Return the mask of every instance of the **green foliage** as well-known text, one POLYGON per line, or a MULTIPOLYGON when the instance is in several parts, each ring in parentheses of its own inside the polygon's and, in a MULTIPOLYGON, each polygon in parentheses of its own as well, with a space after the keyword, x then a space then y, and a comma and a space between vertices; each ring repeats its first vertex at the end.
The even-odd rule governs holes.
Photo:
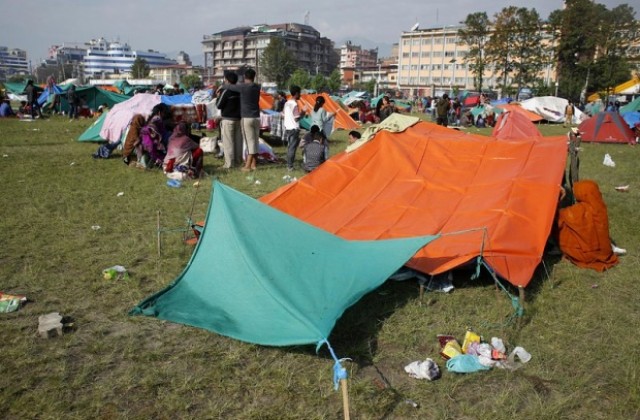
POLYGON ((138 56, 134 61, 131 67, 131 74, 134 79, 141 79, 145 78, 149 75, 150 71, 149 65, 145 59, 138 56))
POLYGON ((270 39, 269 45, 264 50, 260 58, 259 65, 262 75, 268 80, 276 83, 279 89, 285 88, 286 83, 297 67, 297 62, 294 56, 286 47, 283 41, 280 37, 274 37, 270 39))
POLYGON ((189 74, 191 75, 186 75, 181 78, 181 84, 183 84, 187 90, 192 89, 198 89, 202 87, 202 82, 201 77, 195 74, 189 74))
POLYGON ((310 86, 313 89, 317 92, 321 92, 325 89, 327 85, 327 81, 325 77, 321 74, 316 74, 311 80, 310 86))
POLYGON ((336 92, 340 89, 342 82, 342 81, 339 69, 334 69, 326 81, 327 87, 331 92, 336 92))
POLYGON ((579 97, 584 98, 586 92, 601 91, 630 78, 629 58, 627 52, 630 45, 638 40, 640 35, 633 8, 624 4, 609 10, 603 5, 586 0, 567 0, 565 9, 553 13, 551 22, 560 32, 557 54, 561 95, 575 100, 579 97))
POLYGON ((299 68, 295 70, 289 79, 287 84, 287 88, 293 85, 297 85, 303 89, 307 89, 311 88, 311 77, 307 71, 299 68))
POLYGON ((483 75, 486 67, 485 50, 485 45, 487 41, 489 33, 489 28, 491 23, 485 11, 469 14, 464 21, 465 27, 458 30, 458 35, 462 43, 468 45, 468 52, 463 61, 468 64, 474 76, 474 83, 475 87, 478 91, 482 91, 483 83, 483 75))

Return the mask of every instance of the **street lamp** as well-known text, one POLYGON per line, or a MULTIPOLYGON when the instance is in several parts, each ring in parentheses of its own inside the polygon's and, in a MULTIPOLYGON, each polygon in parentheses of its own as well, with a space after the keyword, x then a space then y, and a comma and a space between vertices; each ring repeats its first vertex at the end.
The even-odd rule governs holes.
POLYGON ((555 83, 555 96, 558 97, 558 93, 559 83, 557 80, 555 83))

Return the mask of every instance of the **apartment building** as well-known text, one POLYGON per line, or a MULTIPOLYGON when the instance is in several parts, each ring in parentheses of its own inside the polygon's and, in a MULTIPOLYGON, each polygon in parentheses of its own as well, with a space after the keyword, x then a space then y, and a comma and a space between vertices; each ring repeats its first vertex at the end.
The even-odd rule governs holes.
MULTIPOLYGON (((465 27, 461 25, 452 25, 437 28, 417 29, 401 34, 398 53, 398 87, 405 95, 414 96, 439 96, 452 90, 474 90, 474 76, 468 64, 464 63, 464 58, 470 48, 461 42, 458 35, 458 30, 465 27)), ((501 83, 491 66, 487 66, 483 76, 483 88, 499 91, 501 83)), ((538 74, 545 84, 552 85, 556 82, 555 67, 550 63, 538 74)), ((551 51, 553 39, 549 36, 545 36, 543 42, 548 43, 551 51)), ((513 82, 508 79, 508 83, 513 82)))
POLYGON ((234 28, 210 35, 204 35, 201 43, 204 56, 204 69, 203 78, 205 83, 212 84, 221 81, 225 70, 237 70, 244 67, 254 68, 257 73, 257 82, 267 82, 260 72, 260 58, 272 39, 278 37, 282 39, 287 49, 294 55, 300 68, 305 69, 312 75, 319 74, 328 75, 338 64, 338 58, 334 52, 334 43, 309 25, 294 23, 282 23, 284 24, 247 26, 234 28))
POLYGON ((15 48, 9 48, 5 46, 0 46, 0 80, 4 81, 14 75, 27 74, 29 73, 29 64, 27 61, 27 53, 23 50, 15 48))

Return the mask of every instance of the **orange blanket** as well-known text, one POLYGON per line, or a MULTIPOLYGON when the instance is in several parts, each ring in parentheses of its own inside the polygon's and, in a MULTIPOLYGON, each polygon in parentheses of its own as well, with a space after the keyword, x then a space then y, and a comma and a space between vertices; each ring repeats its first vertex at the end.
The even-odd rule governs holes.
POLYGON ((618 264, 618 259, 612 250, 609 232, 607 209, 597 184, 593 181, 584 180, 574 183, 574 195, 577 203, 559 211, 558 223, 559 233, 559 244, 562 251, 569 261, 580 267, 593 269, 601 272, 618 264))

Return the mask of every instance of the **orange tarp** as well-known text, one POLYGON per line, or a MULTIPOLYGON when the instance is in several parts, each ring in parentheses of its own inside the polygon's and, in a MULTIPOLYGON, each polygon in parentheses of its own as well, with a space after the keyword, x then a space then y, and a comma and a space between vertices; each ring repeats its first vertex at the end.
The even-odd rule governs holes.
POLYGON ((517 112, 525 116, 532 122, 538 122, 543 120, 543 117, 526 109, 521 106, 517 104, 505 104, 503 105, 498 105, 497 107, 502 109, 506 111, 510 111, 517 112))
POLYGON ((479 254, 503 278, 517 286, 527 286, 540 260, 554 220, 567 153, 566 136, 508 141, 466 133, 425 122, 420 122, 400 133, 381 131, 354 152, 337 154, 308 175, 261 198, 263 202, 325 230, 347 239, 358 240, 382 239, 437 234, 445 234, 418 252, 406 265, 425 273, 440 273, 474 260, 479 254))
POLYGON ((335 121, 333 127, 336 129, 352 130, 360 128, 359 124, 351 118, 347 112, 327 94, 324 93, 320 94, 303 94, 298 102, 300 109, 307 109, 307 115, 312 111, 315 104, 316 97, 322 95, 325 99, 324 108, 329 112, 335 113, 335 121))
POLYGON ((261 91, 260 94, 259 104, 259 108, 262 110, 270 110, 273 108, 274 96, 270 94, 263 91, 261 91))

